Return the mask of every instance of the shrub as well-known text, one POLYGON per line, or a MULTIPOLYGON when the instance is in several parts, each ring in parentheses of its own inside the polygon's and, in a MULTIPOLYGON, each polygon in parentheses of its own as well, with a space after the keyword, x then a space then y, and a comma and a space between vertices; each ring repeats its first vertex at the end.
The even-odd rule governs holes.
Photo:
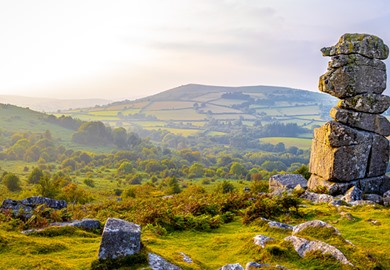
POLYGON ((216 192, 219 193, 225 194, 226 193, 233 192, 235 189, 234 185, 231 183, 225 180, 224 181, 218 184, 216 188, 216 192))
POLYGON ((85 184, 88 186, 93 188, 94 186, 95 188, 95 183, 93 179, 91 179, 87 178, 89 179, 84 179, 83 183, 84 181, 84 185, 85 184))
POLYGON ((2 178, 2 182, 8 189, 9 190, 13 192, 21 190, 20 184, 20 180, 19 177, 12 173, 6 173, 2 178))

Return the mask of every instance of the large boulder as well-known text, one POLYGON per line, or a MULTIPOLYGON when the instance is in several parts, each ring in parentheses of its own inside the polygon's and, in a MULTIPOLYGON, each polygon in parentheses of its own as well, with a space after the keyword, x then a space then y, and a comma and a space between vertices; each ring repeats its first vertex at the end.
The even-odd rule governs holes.
POLYGON ((325 179, 330 180, 335 180, 350 181, 365 177, 371 146, 370 144, 359 144, 346 146, 342 146, 337 148, 331 147, 330 145, 324 144, 314 138, 312 142, 311 154, 309 166, 309 171, 313 174, 320 176, 325 179))
POLYGON ((135 254, 140 252, 141 244, 141 228, 139 225, 119 219, 113 218, 109 218, 106 223, 104 228, 98 256, 100 260, 110 259, 114 259, 131 255, 135 254))
POLYGON ((292 190, 299 185, 303 188, 307 188, 307 181, 302 175, 298 174, 280 174, 278 175, 274 175, 270 177, 269 182, 269 191, 273 193, 278 193, 278 194, 286 191, 290 191, 292 190))
POLYGON ((382 39, 376 36, 367 34, 351 33, 347 33, 342 35, 336 45, 322 48, 321 51, 323 54, 323 56, 348 55, 353 54, 359 54, 368 58, 382 59, 382 60, 387 58, 389 54, 389 50, 388 46, 384 43, 382 39))
POLYGON ((390 136, 390 123, 387 118, 381 115, 377 114, 373 114, 342 109, 335 107, 330 110, 330 116, 337 121, 345 124, 349 126, 376 133, 383 136, 390 136))
POLYGON ((290 236, 286 238, 285 237, 284 241, 290 242, 293 244, 294 248, 299 255, 302 258, 306 256, 308 252, 313 251, 318 251, 322 253, 323 254, 329 254, 339 261, 343 264, 345 264, 353 266, 348 260, 342 252, 335 247, 321 241, 310 241, 306 239, 297 237, 295 236, 290 236))
POLYGON ((345 98, 352 97, 359 94, 382 94, 386 88, 386 70, 384 69, 374 68, 370 66, 352 65, 348 65, 337 68, 331 68, 324 74, 320 77, 319 86, 319 90, 323 92, 339 98, 345 98))

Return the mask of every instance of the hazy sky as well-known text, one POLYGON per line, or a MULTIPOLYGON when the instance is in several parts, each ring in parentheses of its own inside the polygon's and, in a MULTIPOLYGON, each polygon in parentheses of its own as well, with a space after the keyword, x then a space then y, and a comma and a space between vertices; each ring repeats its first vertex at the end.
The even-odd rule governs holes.
POLYGON ((97 98, 118 99, 139 97, 155 93, 184 84, 192 83, 233 86, 250 85, 271 85, 291 87, 317 91, 318 77, 325 72, 328 59, 321 56, 320 48, 335 44, 342 34, 348 32, 370 33, 377 35, 390 45, 390 1, 386 0, 188 0, 65 0, 0 0, 0 94, 64 98, 97 98))

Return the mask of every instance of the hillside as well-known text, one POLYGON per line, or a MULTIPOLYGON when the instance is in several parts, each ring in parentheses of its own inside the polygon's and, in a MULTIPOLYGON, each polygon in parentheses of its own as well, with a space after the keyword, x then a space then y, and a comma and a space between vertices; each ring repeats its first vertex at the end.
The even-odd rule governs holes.
POLYGON ((55 112, 59 110, 66 110, 80 108, 93 107, 97 105, 104 105, 108 104, 113 101, 102 99, 63 99, 41 98, 20 96, 4 95, 0 95, 0 103, 6 104, 10 104, 22 107, 28 107, 34 110, 39 111, 51 112, 55 112))
POLYGON ((323 124, 328 118, 329 109, 335 102, 333 98, 323 94, 309 91, 282 87, 266 86, 227 87, 190 84, 177 87, 158 94, 133 101, 127 100, 89 109, 65 111, 60 113, 84 120, 100 120, 112 126, 122 126, 129 128, 142 127, 148 129, 163 129, 186 136, 202 132, 217 132, 222 130, 210 128, 210 122, 214 126, 221 124, 228 124, 234 121, 241 121, 243 125, 250 127, 256 124, 267 124, 277 122, 286 124, 293 123, 310 129, 314 126, 323 124))

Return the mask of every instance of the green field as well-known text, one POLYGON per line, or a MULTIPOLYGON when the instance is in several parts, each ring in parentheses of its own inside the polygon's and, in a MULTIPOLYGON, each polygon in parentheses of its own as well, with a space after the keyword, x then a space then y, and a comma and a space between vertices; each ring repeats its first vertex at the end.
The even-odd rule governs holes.
POLYGON ((280 142, 285 144, 286 148, 293 146, 295 146, 301 149, 306 150, 310 149, 312 140, 307 138, 298 138, 280 137, 269 137, 265 138, 261 138, 260 141, 260 142, 264 143, 268 143, 275 144, 280 143, 280 142))

